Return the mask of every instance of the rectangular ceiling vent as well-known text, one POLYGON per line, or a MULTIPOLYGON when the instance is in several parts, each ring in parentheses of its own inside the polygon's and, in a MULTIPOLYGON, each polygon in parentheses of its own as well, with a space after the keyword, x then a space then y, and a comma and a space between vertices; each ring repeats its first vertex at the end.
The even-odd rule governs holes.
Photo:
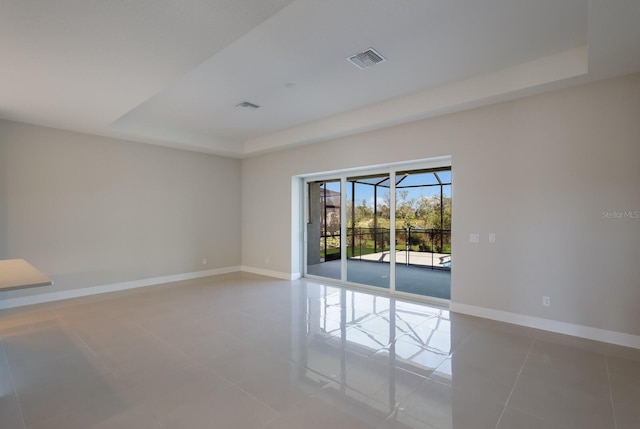
POLYGON ((257 109, 261 106, 245 101, 236 105, 236 107, 241 107, 249 109, 257 109))
POLYGON ((376 52, 372 47, 362 52, 349 57, 348 60, 349 61, 356 66, 361 69, 365 69, 372 66, 387 61, 380 53, 376 52))

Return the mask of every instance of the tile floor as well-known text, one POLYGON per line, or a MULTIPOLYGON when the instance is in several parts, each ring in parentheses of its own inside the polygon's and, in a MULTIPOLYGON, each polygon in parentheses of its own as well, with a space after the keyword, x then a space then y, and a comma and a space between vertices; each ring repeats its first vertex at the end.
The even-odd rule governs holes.
POLYGON ((455 428, 467 429, 596 428, 640 428, 640 351, 453 314, 444 309, 344 289, 307 280, 291 282, 238 273, 209 278, 4 311, 0 311, 0 429, 91 428, 240 428, 244 429, 455 428))

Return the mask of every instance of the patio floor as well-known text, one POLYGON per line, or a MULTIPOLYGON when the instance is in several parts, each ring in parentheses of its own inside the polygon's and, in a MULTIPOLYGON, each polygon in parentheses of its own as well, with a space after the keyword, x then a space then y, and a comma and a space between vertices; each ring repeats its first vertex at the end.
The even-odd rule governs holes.
MULTIPOLYGON (((416 265, 432 267, 438 267, 442 268, 446 266, 445 264, 451 260, 451 254, 424 252, 414 251, 398 250, 396 253, 396 263, 406 265, 408 260, 410 265, 416 265)), ((388 251, 384 252, 379 252, 352 258, 355 259, 382 262, 390 262, 390 255, 388 251)))
MULTIPOLYGON (((445 299, 450 299, 450 270, 434 269, 430 266, 401 263, 399 257, 402 252, 398 252, 396 259, 396 290, 408 293, 445 299)), ((378 258, 371 255, 365 259, 348 259, 347 264, 347 282, 384 288, 389 289, 389 272, 390 266, 388 262, 378 256, 382 254, 376 254, 378 258)), ((335 279, 340 279, 341 260, 335 260, 307 266, 307 273, 313 275, 335 279)), ((417 260, 410 255, 410 262, 417 260)), ((430 262, 432 255, 428 253, 430 262)))

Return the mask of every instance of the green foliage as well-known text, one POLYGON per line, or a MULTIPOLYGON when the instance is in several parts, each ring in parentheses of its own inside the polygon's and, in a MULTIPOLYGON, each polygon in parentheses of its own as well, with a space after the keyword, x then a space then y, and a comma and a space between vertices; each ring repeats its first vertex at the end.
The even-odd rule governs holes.
MULTIPOLYGON (((452 205, 450 197, 444 197, 441 201, 439 196, 433 195, 427 197, 409 198, 409 191, 405 189, 398 189, 396 195, 396 250, 406 250, 408 245, 410 250, 415 251, 442 253, 451 253, 450 233, 452 205)), ((347 201, 347 252, 349 257, 362 255, 389 250, 390 209, 390 196, 388 191, 379 195, 375 212, 364 198, 355 208, 352 201, 347 201), (380 232, 387 230, 384 235, 380 232), (351 228, 356 228, 354 233, 351 228)), ((332 233, 339 233, 339 220, 337 216, 330 219, 328 230, 332 233)), ((327 246, 339 248, 340 244, 338 237, 327 237, 327 246)))
POLYGON ((417 202, 415 213, 417 218, 421 220, 425 229, 451 229, 451 197, 444 197, 442 201, 442 211, 441 208, 441 202, 439 198, 435 196, 423 197, 417 202))

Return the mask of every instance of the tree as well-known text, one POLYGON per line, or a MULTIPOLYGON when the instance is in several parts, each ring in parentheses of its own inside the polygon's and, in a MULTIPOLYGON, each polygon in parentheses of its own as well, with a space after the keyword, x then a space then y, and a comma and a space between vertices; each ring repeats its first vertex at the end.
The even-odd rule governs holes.
POLYGON ((397 192, 398 200, 396 203, 396 219, 400 219, 404 220, 408 218, 407 217, 415 215, 415 208, 414 206, 417 201, 413 198, 408 200, 409 190, 400 190, 397 192))
POLYGON ((418 203, 418 207, 416 211, 417 218, 422 220, 426 229, 450 229, 451 223, 451 197, 444 197, 441 203, 439 196, 438 198, 436 195, 428 197, 421 197, 418 203))
POLYGON ((363 199, 360 205, 356 207, 356 224, 366 221, 373 219, 373 211, 367 204, 366 199, 363 199))

